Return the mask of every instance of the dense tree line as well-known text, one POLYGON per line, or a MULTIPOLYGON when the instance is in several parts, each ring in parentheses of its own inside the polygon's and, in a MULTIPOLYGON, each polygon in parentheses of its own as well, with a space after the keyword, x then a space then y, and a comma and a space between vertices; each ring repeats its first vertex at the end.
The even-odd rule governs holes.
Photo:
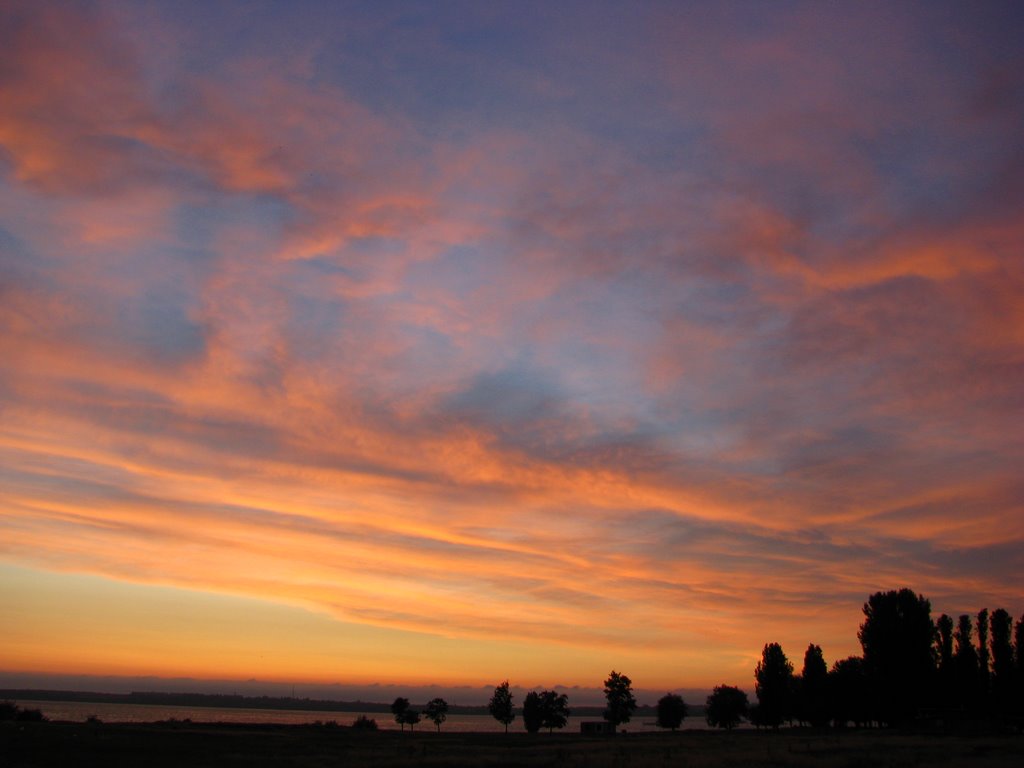
POLYGON ((777 728, 784 722, 813 725, 901 725, 925 718, 943 721, 989 719, 1021 726, 1024 721, 1024 615, 1016 623, 1004 608, 959 616, 956 622, 946 614, 932 620, 930 601, 908 589, 873 593, 863 607, 864 619, 858 633, 863 655, 836 661, 828 671, 820 646, 808 645, 799 675, 778 643, 766 643, 754 672, 757 703, 749 708, 748 716, 753 725, 777 728))
MULTIPOLYGON (((829 669, 820 646, 811 643, 805 650, 799 674, 779 643, 766 643, 754 671, 756 703, 750 704, 744 690, 728 685, 717 686, 707 698, 704 715, 709 726, 732 729, 746 719, 755 726, 778 728, 784 723, 824 727, 902 725, 923 718, 945 720, 986 718, 1024 727, 1024 615, 1016 623, 1004 608, 959 616, 956 621, 945 613, 933 621, 930 601, 908 589, 871 594, 863 607, 864 619, 857 632, 863 654, 835 661, 829 669)), ((527 692, 521 711, 524 728, 531 733, 564 728, 570 714, 567 694, 545 690, 527 692)), ((628 722, 637 706, 630 677, 613 670, 603 684, 607 705, 602 715, 613 731, 628 722)), ((397 723, 414 727, 424 715, 440 730, 449 708, 443 699, 435 699, 416 712, 405 698, 397 698, 391 707, 397 723)), ((657 726, 674 730, 681 725, 689 710, 680 695, 668 693, 657 702, 657 726)), ((496 687, 487 707, 491 715, 507 729, 517 715, 507 679, 496 687)))

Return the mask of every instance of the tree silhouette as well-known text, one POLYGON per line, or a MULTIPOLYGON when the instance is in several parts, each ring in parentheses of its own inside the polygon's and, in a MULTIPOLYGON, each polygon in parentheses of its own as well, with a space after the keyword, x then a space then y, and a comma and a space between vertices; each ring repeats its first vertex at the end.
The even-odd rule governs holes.
POLYGON ((544 720, 542 696, 533 690, 526 695, 524 700, 523 711, 523 720, 525 729, 530 733, 536 733, 542 725, 544 720))
POLYGON ((936 622, 938 635, 936 653, 938 660, 938 676, 937 681, 939 702, 946 706, 952 706, 955 701, 955 670, 953 652, 953 643, 954 623, 951 617, 943 613, 936 622))
POLYGON ((542 727, 547 727, 550 733, 555 727, 560 729, 566 725, 570 711, 567 706, 568 698, 566 694, 559 694, 554 691, 545 690, 539 693, 535 692, 528 693, 524 701, 523 714, 524 726, 528 732, 535 733, 542 727))
POLYGON ((540 726, 549 728, 549 733, 556 728, 561 729, 566 725, 570 712, 568 705, 568 696, 564 694, 559 694, 554 691, 542 691, 540 695, 542 720, 540 726))
POLYGON ((769 727, 770 724, 765 722, 762 712, 762 707, 757 703, 753 703, 748 706, 746 716, 749 723, 759 730, 763 727, 769 727))
POLYGON ((1007 714, 1012 705, 1014 665, 1012 638, 1012 618, 1005 609, 999 608, 992 612, 990 619, 992 671, 992 697, 996 713, 1007 714))
POLYGON ((930 615, 930 601, 905 588, 898 591, 880 592, 871 595, 863 607, 865 618, 857 634, 863 649, 863 656, 874 694, 874 707, 878 719, 891 724, 905 722, 914 716, 920 703, 928 696, 933 681, 935 662, 934 642, 936 631, 930 615))
POLYGON ((688 712, 688 708, 682 697, 676 694, 668 693, 657 701, 657 723, 658 727, 671 729, 673 731, 680 727, 688 712))
POLYGON ((406 716, 409 710, 410 704, 409 700, 403 697, 399 697, 395 699, 390 708, 396 723, 400 724, 403 732, 406 721, 406 716))
POLYGON ((977 653, 972 640, 973 631, 971 615, 964 614, 959 616, 957 628, 954 634, 955 647, 954 660, 956 698, 960 708, 974 709, 978 702, 978 684, 979 678, 977 653))
POLYGON ((938 643, 937 650, 939 669, 950 669, 952 665, 953 655, 953 621, 951 617, 944 613, 939 618, 936 623, 938 634, 938 643))
POLYGON ((803 667, 798 688, 799 710, 800 719, 809 723, 814 727, 822 727, 827 725, 829 717, 827 701, 827 683, 828 669, 820 646, 809 644, 804 656, 803 667))
POLYGON ((990 679, 990 657, 988 643, 989 617, 988 610, 983 608, 977 615, 978 649, 979 687, 980 694, 983 699, 987 698, 990 679))
POLYGON ((354 730, 365 731, 378 731, 377 721, 364 715, 359 715, 353 722, 352 727, 354 730))
POLYGON ((415 725, 419 723, 421 719, 420 713, 417 711, 410 708, 404 713, 403 722, 410 725, 411 730, 414 730, 415 725))
POLYGON ((510 692, 509 681, 506 680, 496 687, 492 696, 488 704, 488 709, 492 717, 505 726, 505 731, 507 734, 509 725, 515 718, 512 695, 510 692))
POLYGON ((1019 715, 1024 715, 1024 613, 1016 623, 1014 630, 1015 662, 1015 682, 1014 689, 1015 713, 1019 715))
POLYGON ((851 721, 858 726, 864 725, 870 721, 869 683, 864 661, 861 657, 853 656, 835 662, 828 676, 829 706, 835 725, 842 726, 851 721))
POLYGON ((449 707, 447 703, 444 699, 438 697, 433 699, 428 702, 424 711, 423 715, 433 722, 439 732, 442 723, 446 720, 449 707))
POLYGON ((1015 662, 1015 668, 1021 682, 1024 683, 1024 614, 1022 614, 1019 620, 1016 622, 1014 630, 1015 662))
POLYGON ((759 718, 763 724, 778 728, 782 721, 790 716, 791 693, 793 689, 793 667, 778 643, 765 644, 762 654, 762 658, 755 668, 755 691, 758 697, 758 710, 759 718))
POLYGON ((754 672, 758 704, 747 708, 747 716, 752 725, 777 727, 787 718, 820 727, 832 720, 838 728, 846 723, 902 725, 914 719, 923 705, 998 718, 1011 717, 1011 723, 1024 714, 1024 615, 1016 624, 1007 610, 982 608, 975 616, 963 613, 955 623, 947 613, 932 622, 930 601, 909 589, 873 593, 863 605, 864 618, 858 632, 864 655, 838 661, 828 673, 820 647, 810 643, 805 653, 802 674, 796 676, 779 643, 766 643, 754 672), (977 626, 977 641, 972 637, 977 626))
POLYGON ((607 702, 607 706, 602 716, 616 729, 620 724, 629 722, 631 716, 637 705, 632 690, 631 680, 628 676, 620 674, 613 670, 604 682, 604 691, 607 702))
POLYGON ((709 726, 722 728, 730 730, 740 723, 748 708, 748 701, 746 693, 736 687, 724 685, 716 686, 711 695, 707 698, 705 714, 706 720, 709 726))

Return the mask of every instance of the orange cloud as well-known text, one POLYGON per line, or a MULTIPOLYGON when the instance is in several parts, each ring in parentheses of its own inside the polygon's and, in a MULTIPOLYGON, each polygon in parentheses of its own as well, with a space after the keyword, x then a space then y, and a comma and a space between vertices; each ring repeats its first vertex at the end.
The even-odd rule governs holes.
MULTIPOLYGON (((785 41, 738 46, 732 66, 754 79, 731 84, 670 57, 711 94, 698 100, 687 77, 659 74, 665 104, 645 101, 653 124, 607 125, 559 117, 534 129, 512 121, 431 122, 418 102, 387 108, 323 72, 317 55, 236 56, 228 50, 205 69, 154 77, 152 60, 121 28, 131 17, 24 7, 4 49, 0 140, 10 164, 0 186, 0 468, 0 559, 30 568, 272 603, 310 612, 342 634, 357 626, 403 660, 391 670, 375 655, 377 675, 417 676, 430 652, 405 648, 421 641, 463 643, 479 683, 490 659, 505 654, 530 675, 556 674, 533 657, 563 659, 570 682, 584 682, 620 656, 655 679, 700 684, 747 679, 762 642, 823 643, 831 659, 854 652, 858 605, 870 591, 906 583, 944 597, 966 584, 979 603, 1022 598, 1002 575, 1018 565, 1021 442, 1005 428, 1016 414, 1021 335, 1019 225, 1003 208, 969 205, 971 170, 952 172, 948 221, 929 217, 905 190, 935 169, 927 162, 896 172, 873 165, 888 99, 869 99, 860 114, 835 103, 834 81, 862 82, 834 61, 787 98, 758 92, 762 67, 786 77, 812 60, 785 41), (747 94, 760 120, 727 105, 747 94)), ((285 660, 302 638, 275 634, 277 674, 317 672, 285 660)), ((65 663, 109 671, 117 659, 95 648, 65 663)), ((195 667, 164 670, 205 675, 228 661, 210 650, 195 667)), ((144 654, 122 663, 160 671, 144 654)), ((528 92, 574 94, 557 83, 528 92)), ((208 650, 217 638, 181 636, 208 650)), ((715 45, 685 38, 707 55, 715 45)))

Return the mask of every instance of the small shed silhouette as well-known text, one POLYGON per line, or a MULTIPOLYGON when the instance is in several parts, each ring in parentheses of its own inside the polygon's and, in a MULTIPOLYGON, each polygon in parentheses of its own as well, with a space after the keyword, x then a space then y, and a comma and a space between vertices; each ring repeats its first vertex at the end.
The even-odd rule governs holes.
POLYGON ((582 734, 597 735, 612 735, 616 732, 613 724, 604 720, 600 721, 582 721, 580 724, 580 731, 582 734))

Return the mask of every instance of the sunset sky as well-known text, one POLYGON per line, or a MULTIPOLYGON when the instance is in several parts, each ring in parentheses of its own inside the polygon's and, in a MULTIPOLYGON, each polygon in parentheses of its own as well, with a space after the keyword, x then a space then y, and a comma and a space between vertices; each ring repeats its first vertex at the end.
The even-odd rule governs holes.
POLYGON ((746 685, 765 642, 780 641, 798 669, 808 642, 821 644, 828 662, 857 652, 861 604, 872 591, 909 586, 930 598, 935 614, 1024 606, 1024 4, 1014 3, 583 2, 2 2, 0 25, 0 672, 177 677, 353 684, 598 686, 613 667, 647 690, 746 685))

